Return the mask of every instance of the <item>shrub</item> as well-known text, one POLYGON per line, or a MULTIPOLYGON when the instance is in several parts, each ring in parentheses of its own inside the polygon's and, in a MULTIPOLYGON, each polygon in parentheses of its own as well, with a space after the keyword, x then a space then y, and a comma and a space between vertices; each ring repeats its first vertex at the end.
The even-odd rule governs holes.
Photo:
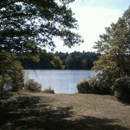
POLYGON ((92 93, 92 88, 89 84, 88 81, 85 80, 77 84, 77 88, 79 93, 92 93))
POLYGON ((48 93, 53 93, 54 94, 55 93, 53 89, 49 86, 49 87, 44 90, 43 91, 43 92, 48 93))
POLYGON ((87 81, 85 80, 77 84, 77 88, 79 93, 86 93, 101 94, 111 94, 111 85, 105 80, 100 80, 96 77, 92 78, 91 78, 87 81))
POLYGON ((95 93, 98 94, 103 94, 103 95, 107 94, 111 94, 110 90, 111 92, 110 86, 107 86, 107 83, 103 82, 99 82, 99 83, 95 85, 94 90, 95 93))
POLYGON ((37 83, 39 82, 34 81, 34 79, 28 79, 25 84, 24 89, 34 92, 38 92, 41 91, 41 86, 42 88, 41 84, 37 83))
POLYGON ((90 86, 93 88, 93 93, 96 94, 111 94, 111 89, 112 83, 106 74, 102 73, 98 73, 100 74, 96 74, 98 75, 94 77, 89 79, 88 81, 90 86))
POLYGON ((118 79, 117 79, 112 87, 112 88, 114 95, 115 96, 120 99, 126 101, 130 101, 130 78, 128 77, 123 77, 118 79))
POLYGON ((103 92, 103 87, 101 83, 101 81, 100 81, 95 77, 91 78, 88 80, 88 82, 92 89, 92 93, 95 94, 102 94, 103 93, 102 90, 103 92))

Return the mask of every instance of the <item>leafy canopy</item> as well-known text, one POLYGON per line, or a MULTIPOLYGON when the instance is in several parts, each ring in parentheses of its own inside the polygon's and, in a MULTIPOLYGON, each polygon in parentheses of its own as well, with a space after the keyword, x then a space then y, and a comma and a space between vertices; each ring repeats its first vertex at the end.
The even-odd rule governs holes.
POLYGON ((102 53, 102 54, 98 61, 94 62, 94 70, 100 70, 105 73, 109 76, 111 75, 113 79, 117 78, 121 78, 119 77, 126 75, 130 75, 130 66, 129 68, 130 60, 130 6, 129 9, 125 11, 125 12, 121 18, 116 22, 118 23, 112 23, 109 28, 108 26, 106 29, 106 33, 102 35, 100 35, 100 40, 98 40, 95 44, 94 48, 97 49, 98 52, 102 53))
MULTIPOLYGON (((78 44, 83 41, 82 40, 81 36, 72 31, 73 29, 77 29, 78 27, 77 20, 72 16, 74 15, 72 11, 69 6, 69 3, 73 2, 75 0, 0 0, 0 81, 2 81, 4 77, 9 77, 10 79, 10 74, 11 72, 11 76, 16 69, 21 74, 21 70, 17 69, 16 65, 17 63, 19 64, 18 68, 21 68, 21 65, 17 61, 18 58, 30 58, 36 61, 38 61, 38 59, 41 53, 46 55, 44 50, 43 52, 42 48, 44 47, 48 47, 52 49, 54 49, 56 45, 54 42, 54 37, 59 37, 63 41, 64 45, 70 47, 76 44, 78 44)), ((56 63, 60 62, 60 60, 56 58, 52 59, 56 59, 56 63)))
POLYGON ((51 47, 52 50, 55 46, 56 46, 54 42, 53 37, 60 37, 62 41, 63 40, 64 44, 70 47, 81 42, 82 42, 82 38, 77 34, 71 31, 73 30, 70 29, 78 28, 77 21, 73 16, 74 15, 72 11, 69 7, 68 5, 69 3, 75 1, 73 0, 21 0, 1 0, 0 3, 0 49, 1 49, 3 53, 6 50, 10 52, 17 53, 29 52, 30 53, 38 53, 42 50, 38 47, 51 47))

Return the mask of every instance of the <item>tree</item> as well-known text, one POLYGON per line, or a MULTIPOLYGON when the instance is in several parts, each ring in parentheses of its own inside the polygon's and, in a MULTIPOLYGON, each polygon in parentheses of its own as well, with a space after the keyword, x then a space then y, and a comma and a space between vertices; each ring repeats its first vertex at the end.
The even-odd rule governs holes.
POLYGON ((77 21, 73 16, 74 15, 72 11, 69 7, 68 5, 69 3, 75 1, 73 0, 61 0, 57 1, 53 0, 1 0, 0 3, 0 63, 2 63, 0 70, 0 75, 3 80, 3 75, 10 70, 17 61, 15 61, 19 58, 30 58, 38 62, 40 54, 45 52, 41 49, 44 47, 48 47, 52 49, 52 50, 55 48, 54 37, 59 37, 64 43, 65 46, 66 44, 69 48, 75 44, 80 44, 78 43, 83 41, 82 40, 81 36, 73 32, 72 29, 76 29, 78 28, 77 21))
POLYGON ((66 0, 62 1, 62 0, 57 1, 53 0, 36 0, 38 1, 32 0, 2 0, 0 3, 0 47, 3 53, 6 49, 9 52, 17 53, 22 54, 23 52, 27 52, 32 53, 31 55, 27 55, 27 57, 31 56, 33 54, 38 53, 42 50, 38 47, 46 47, 46 46, 54 48, 55 44, 53 40, 53 37, 59 37, 63 40, 64 44, 70 47, 73 45, 82 41, 81 37, 77 34, 71 31, 71 29, 78 28, 77 22, 75 18, 74 19, 72 11, 69 7, 68 4, 74 0, 66 0))
POLYGON ((94 66, 93 69, 97 71, 101 71, 101 73, 96 76, 96 80, 95 81, 93 80, 96 87, 98 86, 98 89, 102 88, 107 87, 108 92, 109 92, 114 95, 118 98, 126 101, 130 101, 130 82, 129 84, 130 78, 130 33, 130 7, 125 11, 122 17, 118 19, 117 23, 112 23, 110 27, 106 28, 106 33, 102 35, 100 35, 100 40, 96 42, 94 48, 96 48, 98 52, 99 52, 102 54, 99 59, 99 60, 94 62, 94 66), (98 84, 99 82, 99 86, 98 84))
POLYGON ((56 67, 58 67, 62 69, 65 69, 65 67, 62 63, 62 62, 58 56, 54 56, 53 60, 51 62, 52 65, 56 67))
POLYGON ((73 57, 71 56, 73 55, 68 55, 65 61, 66 67, 66 69, 75 69, 75 62, 73 57))
POLYGON ((107 76, 113 80, 114 82, 114 80, 123 76, 128 75, 130 76, 130 66, 129 68, 130 60, 130 21, 130 7, 116 23, 112 23, 110 27, 106 28, 106 33, 102 35, 100 35, 100 40, 96 42, 94 48, 97 49, 98 52, 102 53, 102 54, 98 61, 96 61, 95 60, 93 69, 99 71, 100 69, 103 73, 107 73, 107 76))

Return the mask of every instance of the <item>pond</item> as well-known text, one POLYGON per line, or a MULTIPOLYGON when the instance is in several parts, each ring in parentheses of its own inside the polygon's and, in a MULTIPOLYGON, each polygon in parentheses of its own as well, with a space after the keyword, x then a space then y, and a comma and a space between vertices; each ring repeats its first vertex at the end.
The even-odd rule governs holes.
POLYGON ((55 93, 65 93, 69 94, 76 93, 77 91, 77 83, 81 82, 81 81, 89 79, 89 77, 92 77, 96 75, 96 73, 94 71, 90 70, 24 70, 26 75, 26 78, 31 78, 38 82, 42 85, 42 90, 43 90, 50 87, 53 89, 54 89, 55 93))

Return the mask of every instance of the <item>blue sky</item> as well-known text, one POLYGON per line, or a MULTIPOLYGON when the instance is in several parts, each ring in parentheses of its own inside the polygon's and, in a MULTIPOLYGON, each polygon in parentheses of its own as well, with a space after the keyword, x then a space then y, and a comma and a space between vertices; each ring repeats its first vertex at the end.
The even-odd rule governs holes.
POLYGON ((130 3, 130 1, 128 0, 75 0, 75 3, 74 1, 73 6, 88 6, 99 7, 110 8, 113 9, 111 8, 116 9, 125 9, 130 3))
POLYGON ((79 28, 80 29, 76 31, 83 37, 84 41, 84 43, 83 43, 79 46, 73 47, 70 49, 67 47, 63 46, 62 42, 58 41, 61 44, 57 44, 56 42, 57 48, 54 50, 59 51, 65 52, 82 51, 95 51, 93 48, 94 42, 98 40, 100 34, 103 34, 105 31, 105 27, 109 27, 112 22, 115 23, 118 19, 120 17, 123 15, 124 11, 128 9, 130 5, 130 0, 75 0, 75 2, 71 3, 70 6, 74 13, 75 13, 74 17, 78 20, 79 28))

